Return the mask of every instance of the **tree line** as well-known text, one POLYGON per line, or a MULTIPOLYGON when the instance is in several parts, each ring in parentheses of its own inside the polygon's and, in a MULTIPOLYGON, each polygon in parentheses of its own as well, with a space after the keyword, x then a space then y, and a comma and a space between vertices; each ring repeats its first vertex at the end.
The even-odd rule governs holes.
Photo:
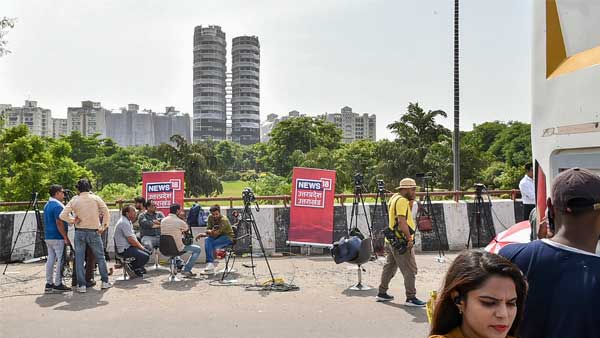
MULTIPOLYGON (((85 136, 76 131, 56 139, 31 135, 25 125, 0 130, 0 201, 27 201, 33 190, 40 192, 42 198, 48 197, 46 190, 54 182, 71 189, 79 178, 88 177, 94 182, 97 193, 109 200, 133 197, 140 194, 142 171, 185 169, 185 196, 214 196, 223 192, 222 181, 247 180, 257 195, 290 194, 291 170, 296 166, 337 170, 336 192, 351 192, 354 186, 354 173, 364 174, 366 190, 374 191, 378 179, 384 180, 388 189, 393 189, 403 177, 415 177, 417 173, 432 172, 432 186, 438 189, 451 189, 453 172, 451 132, 437 121, 448 116, 441 110, 427 111, 416 103, 410 103, 405 113, 395 122, 387 126, 393 133, 395 139, 378 141, 362 140, 346 144, 342 142, 342 131, 330 122, 312 117, 298 117, 280 122, 273 129, 268 142, 245 147, 231 141, 190 143, 177 134, 171 138, 172 143, 155 146, 121 147, 112 140, 99 135, 85 136)), ((473 126, 473 130, 461 132, 461 183, 463 190, 469 190, 476 182, 485 184, 490 188, 508 189, 516 187, 524 172, 523 165, 531 161, 531 146, 530 125, 525 123, 492 121, 473 126)))

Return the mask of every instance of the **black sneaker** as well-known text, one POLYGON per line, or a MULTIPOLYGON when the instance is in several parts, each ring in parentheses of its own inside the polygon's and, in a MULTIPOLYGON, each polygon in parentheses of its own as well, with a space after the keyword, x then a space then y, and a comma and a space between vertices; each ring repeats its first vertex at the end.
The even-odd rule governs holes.
POLYGON ((96 285, 96 281, 92 280, 87 282, 86 281, 86 286, 87 288, 91 288, 95 286, 96 285))
POLYGON ((425 307, 426 303, 418 299, 419 298, 414 297, 414 298, 407 299, 405 303, 405 306, 416 307, 425 307))
POLYGON ((53 290, 54 286, 51 284, 46 283, 45 286, 44 292, 45 291, 47 293, 51 293, 53 290))
POLYGON ((389 295, 386 293, 378 293, 376 297, 377 301, 380 302, 385 302, 393 300, 394 298, 393 296, 389 295))
POLYGON ((53 290, 60 292, 67 292, 72 291, 72 289, 68 287, 63 284, 56 286, 53 287, 53 290))

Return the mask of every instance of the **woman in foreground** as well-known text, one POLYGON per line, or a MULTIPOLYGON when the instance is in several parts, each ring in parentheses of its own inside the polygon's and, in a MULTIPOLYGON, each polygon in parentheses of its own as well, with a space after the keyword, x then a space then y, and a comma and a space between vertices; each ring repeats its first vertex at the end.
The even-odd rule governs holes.
POLYGON ((430 338, 502 338, 514 336, 521 318, 527 290, 527 286, 521 271, 509 261, 497 255, 478 251, 467 251, 460 254, 451 265, 445 278, 444 286, 434 310, 430 338))

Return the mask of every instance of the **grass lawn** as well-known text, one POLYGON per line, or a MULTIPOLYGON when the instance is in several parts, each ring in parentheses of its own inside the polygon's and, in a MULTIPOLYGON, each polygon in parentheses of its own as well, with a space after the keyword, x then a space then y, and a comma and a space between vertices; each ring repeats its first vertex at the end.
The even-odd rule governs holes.
POLYGON ((222 181, 223 189, 223 193, 217 196, 222 197, 241 197, 242 195, 242 190, 250 185, 248 184, 250 183, 238 180, 236 181, 222 181))

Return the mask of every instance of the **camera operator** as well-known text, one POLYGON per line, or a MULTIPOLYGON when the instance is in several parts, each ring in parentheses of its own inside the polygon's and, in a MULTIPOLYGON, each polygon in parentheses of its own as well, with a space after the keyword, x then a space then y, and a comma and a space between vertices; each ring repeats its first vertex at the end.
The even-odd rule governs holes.
POLYGON ((185 212, 179 204, 176 203, 171 205, 169 210, 170 214, 161 220, 161 234, 171 236, 175 241, 178 251, 182 251, 191 252, 192 254, 183 268, 182 274, 186 277, 190 278, 196 276, 196 274, 192 272, 192 268, 199 256, 200 256, 201 250, 200 246, 192 244, 190 245, 184 245, 182 239, 183 233, 188 232, 189 228, 188 224, 184 221, 185 217, 185 212))
POLYGON ((233 243, 234 232, 230 223, 227 217, 221 214, 221 210, 219 205, 214 205, 210 207, 210 215, 207 221, 207 232, 197 236, 196 240, 202 237, 206 237, 205 244, 206 260, 207 264, 203 273, 210 274, 214 273, 214 250, 229 246, 233 243))
POLYGON ((417 186, 415 180, 410 178, 405 178, 400 181, 397 193, 392 196, 389 201, 389 226, 399 241, 406 244, 406 248, 402 248, 394 247, 386 237, 384 250, 387 257, 383 268, 377 301, 384 302, 394 300, 393 296, 386 294, 391 280, 395 275, 398 267, 403 274, 406 296, 405 306, 421 307, 425 306, 425 302, 419 300, 416 296, 415 278, 418 271, 413 247, 414 243, 413 235, 415 231, 415 225, 410 204, 410 201, 415 199, 417 186))

